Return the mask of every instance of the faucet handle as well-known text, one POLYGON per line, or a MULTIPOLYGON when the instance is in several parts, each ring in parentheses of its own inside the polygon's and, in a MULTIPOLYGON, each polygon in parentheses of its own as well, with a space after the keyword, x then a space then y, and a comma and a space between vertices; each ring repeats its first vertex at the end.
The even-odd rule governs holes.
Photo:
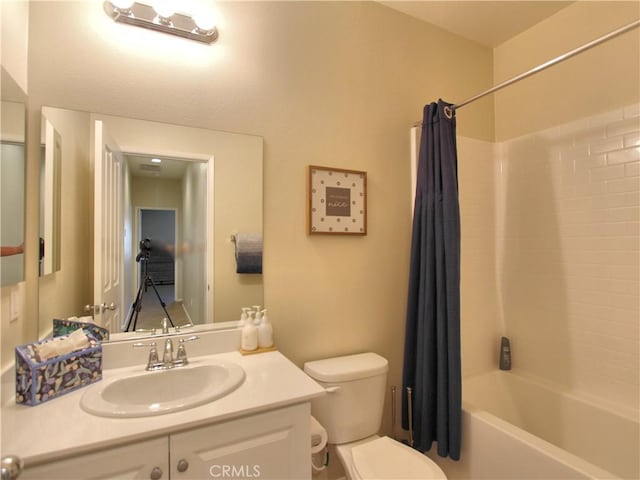
POLYGON ((175 332, 178 333, 182 330, 180 329, 186 329, 194 326, 193 325, 192 323, 186 323, 188 324, 180 325, 176 325, 175 328, 175 332))
POLYGON ((156 342, 145 343, 139 342, 132 345, 135 349, 136 348, 150 347, 148 360, 146 370, 153 370, 158 368, 162 365, 158 357, 156 342))
POLYGON ((195 335, 188 337, 179 339, 179 345, 174 364, 181 366, 187 365, 189 363, 185 346, 184 347, 185 342, 189 342, 194 341, 199 339, 201 337, 195 335))

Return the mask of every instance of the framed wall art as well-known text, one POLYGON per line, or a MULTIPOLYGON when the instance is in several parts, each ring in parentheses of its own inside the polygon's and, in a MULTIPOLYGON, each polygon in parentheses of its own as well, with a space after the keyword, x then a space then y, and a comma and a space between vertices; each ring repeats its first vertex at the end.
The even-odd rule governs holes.
POLYGON ((308 234, 333 234, 366 235, 367 231, 366 210, 366 172, 316 166, 310 165, 308 175, 308 234))

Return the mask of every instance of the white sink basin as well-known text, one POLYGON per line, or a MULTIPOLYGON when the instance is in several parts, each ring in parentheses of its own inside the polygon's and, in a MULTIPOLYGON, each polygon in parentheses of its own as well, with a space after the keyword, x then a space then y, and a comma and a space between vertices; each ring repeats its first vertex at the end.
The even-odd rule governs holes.
POLYGON ((241 367, 233 363, 207 363, 139 374, 102 381, 88 388, 81 398, 80 405, 87 412, 98 416, 113 417, 142 417, 170 413, 195 407, 229 394, 244 381, 245 373, 241 367))

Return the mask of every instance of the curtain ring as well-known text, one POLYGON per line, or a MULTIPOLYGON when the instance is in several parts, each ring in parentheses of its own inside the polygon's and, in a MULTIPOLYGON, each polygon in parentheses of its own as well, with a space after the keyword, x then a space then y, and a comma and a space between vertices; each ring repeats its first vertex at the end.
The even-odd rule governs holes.
POLYGON ((454 112, 452 108, 448 106, 444 106, 444 112, 446 116, 448 119, 452 119, 453 115, 453 111, 454 112))

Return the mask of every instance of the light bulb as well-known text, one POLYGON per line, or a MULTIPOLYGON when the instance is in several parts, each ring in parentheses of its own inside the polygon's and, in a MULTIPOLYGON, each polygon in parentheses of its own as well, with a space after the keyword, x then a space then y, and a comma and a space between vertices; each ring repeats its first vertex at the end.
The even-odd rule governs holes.
POLYGON ((162 19, 168 19, 175 14, 175 8, 173 4, 174 2, 170 0, 156 0, 153 5, 153 9, 158 15, 162 19))
POLYGON ((111 3, 115 8, 119 10, 126 11, 130 10, 133 5, 134 1, 132 0, 111 0, 111 3))
POLYGON ((199 30, 205 32, 210 32, 214 30, 216 26, 217 19, 215 14, 212 10, 202 7, 194 12, 193 16, 193 20, 199 30))

